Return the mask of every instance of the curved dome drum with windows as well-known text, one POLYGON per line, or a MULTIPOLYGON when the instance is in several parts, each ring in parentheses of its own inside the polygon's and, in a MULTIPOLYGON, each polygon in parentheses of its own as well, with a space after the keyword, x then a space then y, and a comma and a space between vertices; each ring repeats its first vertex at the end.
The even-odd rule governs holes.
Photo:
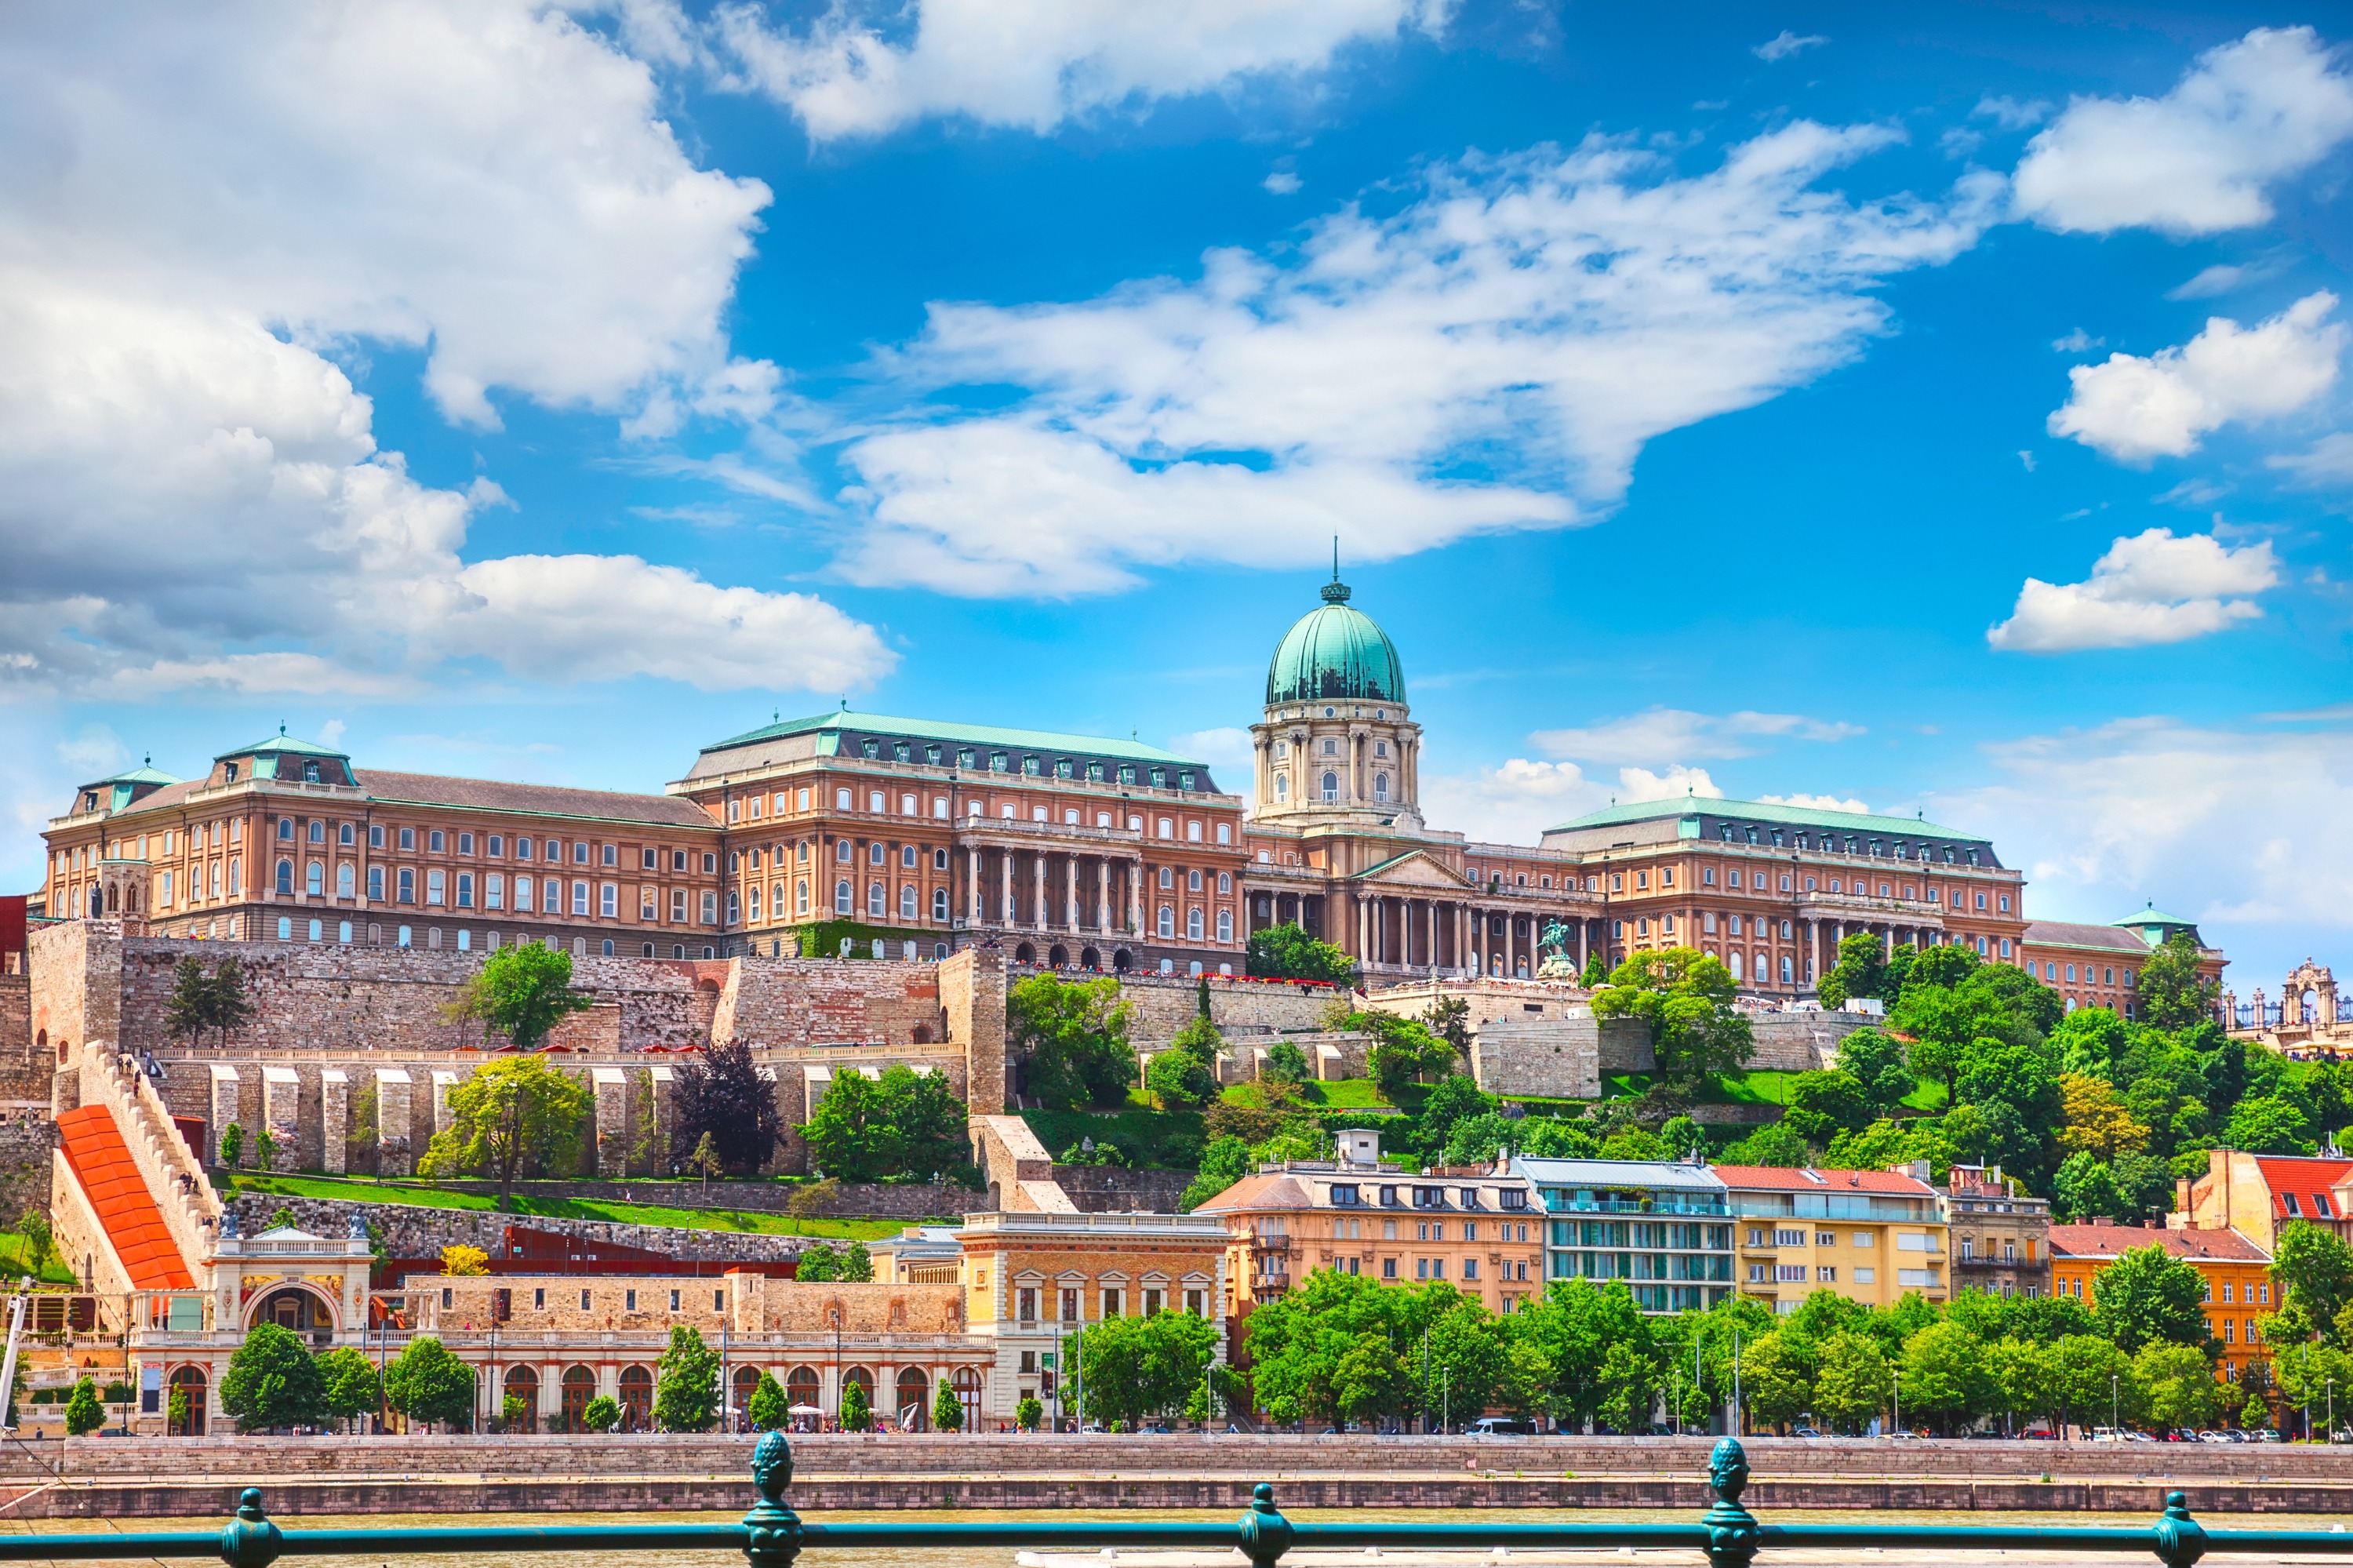
POLYGON ((1280 642, 1270 667, 1266 701, 1269 705, 1343 699, 1405 704, 1400 661, 1396 647, 1377 622, 1346 604, 1351 591, 1335 575, 1320 591, 1324 603, 1295 622, 1280 642))

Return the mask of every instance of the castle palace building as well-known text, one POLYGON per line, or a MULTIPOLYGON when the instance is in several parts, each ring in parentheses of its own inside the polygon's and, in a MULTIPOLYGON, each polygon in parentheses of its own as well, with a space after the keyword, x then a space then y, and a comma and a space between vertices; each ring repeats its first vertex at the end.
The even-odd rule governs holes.
POLYGON ((1791 1001, 1811 991, 1845 937, 1868 933, 1887 946, 1964 943, 1997 962, 2027 957, 2022 880, 1984 839, 1914 819, 1696 796, 1614 804, 1547 830, 1535 845, 1485 842, 1426 822, 1419 786, 1423 744, 1397 645, 1335 577, 1276 644, 1253 736, 1251 796, 1227 792, 1208 762, 1128 740, 839 711, 770 724, 707 746, 663 792, 638 794, 387 772, 285 734, 219 754, 202 780, 183 781, 149 765, 86 785, 47 831, 47 910, 55 917, 125 917, 166 936, 483 949, 528 939, 616 957, 849 956, 933 960, 977 944, 1034 967, 1192 974, 1242 972, 1250 933, 1288 922, 1345 949, 1376 982, 1431 974, 1555 979, 1646 949, 1694 946, 1723 959, 1751 995, 1791 1001))

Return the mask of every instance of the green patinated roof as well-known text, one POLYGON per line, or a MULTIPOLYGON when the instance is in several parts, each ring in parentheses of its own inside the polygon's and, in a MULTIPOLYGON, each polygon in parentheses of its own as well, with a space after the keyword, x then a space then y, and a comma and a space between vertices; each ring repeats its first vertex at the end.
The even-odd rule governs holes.
POLYGON ((1689 796, 1613 805, 1554 826, 1546 832, 1559 832, 1675 817, 1706 816, 1849 832, 1978 842, 1981 838, 1913 818, 1850 812, 1715 797, 1689 796))
POLYGON ((182 782, 179 779, 155 768, 150 764, 143 763, 141 767, 126 770, 96 781, 84 788, 92 788, 103 784, 153 784, 160 786, 182 782))
POLYGON ((280 754, 291 754, 348 760, 348 754, 331 747, 288 736, 282 728, 277 735, 267 736, 260 741, 216 754, 215 760, 238 757, 280 754))
POLYGON ((1395 645, 1375 620, 1346 605, 1351 591, 1336 578, 1320 591, 1326 603, 1297 620, 1282 640, 1270 664, 1266 703, 1365 700, 1405 704, 1401 662, 1395 645))
POLYGON ((809 717, 775 723, 700 748, 704 755, 773 739, 809 733, 847 731, 973 746, 1018 747, 1208 768, 1207 762, 1134 741, 877 715, 842 709, 809 717))
POLYGON ((2153 903, 2145 908, 2112 923, 2119 927, 2137 927, 2158 925, 2194 927, 2197 923, 2155 909, 2153 903))

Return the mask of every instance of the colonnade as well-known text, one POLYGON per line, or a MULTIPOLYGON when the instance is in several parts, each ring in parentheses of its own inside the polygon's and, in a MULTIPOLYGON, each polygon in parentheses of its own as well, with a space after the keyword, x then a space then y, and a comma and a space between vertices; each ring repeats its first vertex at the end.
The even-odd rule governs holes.
MULTIPOLYGON (((1359 897, 1355 908, 1355 955, 1371 969, 1428 971, 1434 969, 1513 978, 1531 978, 1543 961, 1538 948, 1546 921, 1564 918, 1558 914, 1408 896, 1359 897)), ((1590 921, 1576 916, 1563 920, 1574 935, 1573 957, 1581 971, 1591 952, 1590 921)))
POLYGON ((970 923, 1074 931, 1140 934, 1144 933, 1144 869, 1140 854, 1081 853, 1036 848, 972 844, 964 848, 966 863, 965 915, 970 923))

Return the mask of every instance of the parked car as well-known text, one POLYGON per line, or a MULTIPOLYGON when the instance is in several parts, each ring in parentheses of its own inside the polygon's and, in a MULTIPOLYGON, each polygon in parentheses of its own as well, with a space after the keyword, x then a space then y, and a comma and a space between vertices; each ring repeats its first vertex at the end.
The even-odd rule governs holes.
POLYGON ((1473 1421, 1465 1429, 1467 1436, 1534 1436, 1535 1428, 1533 1421, 1500 1416, 1488 1416, 1473 1421))
POLYGON ((1792 1436, 1807 1439, 1820 1439, 1824 1435, 1810 1426, 1801 1425, 1792 1428, 1792 1436))

